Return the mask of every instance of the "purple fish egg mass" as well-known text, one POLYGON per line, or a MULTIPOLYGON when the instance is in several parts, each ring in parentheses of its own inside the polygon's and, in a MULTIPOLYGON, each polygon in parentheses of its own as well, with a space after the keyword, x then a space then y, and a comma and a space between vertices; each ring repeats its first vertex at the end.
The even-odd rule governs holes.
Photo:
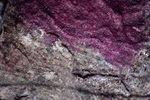
POLYGON ((47 34, 45 36, 48 41, 51 42, 57 41, 58 37, 62 40, 71 48, 76 48, 79 43, 85 43, 88 47, 96 49, 103 55, 106 61, 114 65, 123 67, 128 66, 133 62, 140 49, 144 48, 144 44, 147 39, 147 34, 143 32, 147 27, 147 23, 145 13, 145 6, 148 1, 146 0, 16 0, 16 10, 18 14, 18 20, 25 23, 29 23, 33 25, 33 27, 39 27, 45 30, 47 34), (50 41, 52 37, 54 41, 50 41), (49 33, 56 33, 54 34, 49 33))

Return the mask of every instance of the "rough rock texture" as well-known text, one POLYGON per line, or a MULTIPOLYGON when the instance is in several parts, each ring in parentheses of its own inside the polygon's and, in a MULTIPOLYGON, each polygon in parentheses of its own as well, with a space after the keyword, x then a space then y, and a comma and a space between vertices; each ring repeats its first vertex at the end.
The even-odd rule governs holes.
MULTIPOLYGON (((30 23, 35 27, 39 27, 50 33, 51 32, 57 34, 61 40, 65 41, 67 45, 74 48, 78 48, 78 43, 85 43, 86 47, 91 47, 99 50, 99 51, 104 57, 107 61, 116 66, 121 67, 128 67, 132 63, 133 63, 140 50, 144 44, 143 44, 147 39, 148 32, 142 32, 147 30, 147 16, 145 12, 146 8, 147 8, 146 3, 147 5, 148 0, 56 0, 17 0, 16 6, 17 6, 16 10, 18 11, 18 15, 21 21, 25 22, 30 23)), ((54 37, 49 36, 50 39, 54 37)))
POLYGON ((64 0, 64 3, 60 0, 54 1, 56 0, 18 0, 18 7, 23 9, 16 10, 16 5, 9 5, 6 10, 4 18, 5 33, 3 37, 3 41, 0 41, 0 99, 3 100, 128 100, 146 100, 150 99, 150 47, 148 39, 149 29, 150 29, 148 24, 150 23, 149 14, 150 3, 143 0, 128 0, 129 2, 118 0, 95 0, 89 0, 89 2, 94 3, 90 5, 83 0, 64 0), (77 6, 74 8, 82 11, 74 13, 74 15, 70 15, 71 3, 77 6), (48 15, 49 10, 59 11, 51 17, 51 13, 48 15), (68 11, 69 17, 63 13, 64 15, 60 12, 68 11), (72 23, 69 21, 74 21, 74 18, 70 19, 70 17, 75 17, 76 14, 76 21, 72 23), (39 8, 39 4, 43 5, 43 8, 39 8), (61 1, 61 7, 56 7, 60 3, 61 1), (66 27, 72 28, 68 31, 66 27), (128 38, 123 36, 129 34, 128 38), (92 13, 86 12, 88 9, 92 13), (78 29, 73 30, 73 26, 78 29), (132 31, 134 36, 130 36, 132 31), (25 23, 20 24, 21 20, 25 23), (51 2, 43 3, 47 1, 53 1, 51 2), (96 12, 92 11, 97 8, 96 12), (144 12, 144 16, 140 14, 144 12), (62 7, 64 4, 68 5, 62 7), (107 27, 102 26, 106 24, 107 27), (93 8, 87 8, 93 6, 93 8), (54 7, 53 9, 49 7, 54 7), (39 12, 41 13, 34 13, 39 12))

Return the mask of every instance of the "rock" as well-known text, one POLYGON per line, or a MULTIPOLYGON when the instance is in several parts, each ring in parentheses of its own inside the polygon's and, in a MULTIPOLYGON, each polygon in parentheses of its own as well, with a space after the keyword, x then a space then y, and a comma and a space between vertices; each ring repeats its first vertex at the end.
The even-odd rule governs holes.
POLYGON ((15 0, 13 5, 8 5, 4 16, 5 28, 4 41, 0 41, 0 99, 3 100, 106 100, 110 99, 115 100, 125 100, 129 99, 146 100, 150 99, 150 78, 149 80, 150 72, 150 66, 149 59, 150 51, 148 38, 149 26, 148 24, 149 16, 150 1, 142 0, 133 1, 135 0, 115 0, 90 0, 86 2, 86 0, 31 0, 15 0), (144 11, 147 14, 143 14, 144 11))

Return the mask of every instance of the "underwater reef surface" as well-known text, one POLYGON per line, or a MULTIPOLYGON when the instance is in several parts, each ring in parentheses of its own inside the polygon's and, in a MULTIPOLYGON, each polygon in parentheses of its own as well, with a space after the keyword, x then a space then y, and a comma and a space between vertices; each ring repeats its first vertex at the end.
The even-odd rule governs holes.
POLYGON ((127 67, 131 65, 135 61, 136 57, 139 53, 139 50, 144 47, 144 43, 147 39, 148 32, 144 32, 148 26, 147 16, 145 11, 148 0, 16 0, 16 10, 20 19, 19 21, 25 22, 27 23, 31 23, 33 27, 39 27, 43 29, 47 32, 46 39, 52 42, 57 41, 58 36, 61 40, 65 41, 68 46, 72 49, 77 49, 79 44, 85 43, 86 47, 91 47, 99 50, 100 53, 104 56, 105 60, 114 65, 121 67, 127 67), (51 33, 57 34, 57 36, 52 34, 51 33))

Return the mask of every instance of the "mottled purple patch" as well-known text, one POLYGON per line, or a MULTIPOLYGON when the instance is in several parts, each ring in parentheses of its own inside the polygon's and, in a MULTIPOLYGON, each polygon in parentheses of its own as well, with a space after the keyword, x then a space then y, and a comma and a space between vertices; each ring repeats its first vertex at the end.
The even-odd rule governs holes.
MULTIPOLYGON (((69 45, 75 48, 79 42, 84 43, 89 47, 98 49, 100 53, 104 56, 107 61, 114 65, 119 66, 129 66, 143 45, 146 40, 146 34, 143 33, 143 31, 146 27, 145 9, 144 7, 148 0, 16 0, 16 9, 21 20, 25 22, 30 23, 35 27, 39 27, 43 28, 47 32, 52 32, 56 33, 59 37, 69 45)), ((47 37, 51 40, 51 35, 47 37)))

